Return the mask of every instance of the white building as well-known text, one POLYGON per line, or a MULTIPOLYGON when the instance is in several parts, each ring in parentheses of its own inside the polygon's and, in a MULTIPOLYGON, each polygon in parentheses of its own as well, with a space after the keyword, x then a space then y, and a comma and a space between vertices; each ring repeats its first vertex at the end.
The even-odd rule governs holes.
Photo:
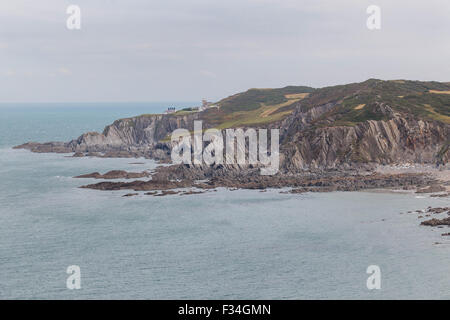
POLYGON ((165 114, 175 113, 176 112, 176 108, 174 107, 168 107, 168 108, 165 112, 165 114))
POLYGON ((205 99, 203 99, 202 102, 202 106, 200 106, 198 110, 201 112, 202 111, 212 108, 218 107, 219 106, 212 104, 214 103, 209 102, 205 99))

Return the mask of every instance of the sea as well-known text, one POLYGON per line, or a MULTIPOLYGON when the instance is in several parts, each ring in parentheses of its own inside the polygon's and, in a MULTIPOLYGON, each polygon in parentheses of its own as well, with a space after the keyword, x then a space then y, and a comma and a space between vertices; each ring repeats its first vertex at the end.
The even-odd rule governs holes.
POLYGON ((449 206, 449 198, 433 198, 408 192, 389 192, 379 191, 286 194, 272 188, 263 193, 257 190, 230 190, 222 188, 201 194, 157 197, 146 195, 142 192, 133 197, 123 197, 128 191, 102 191, 78 188, 83 185, 99 181, 91 179, 73 179, 76 175, 120 169, 131 171, 153 170, 158 164, 148 159, 128 159, 74 158, 67 154, 40 154, 11 148, 16 145, 31 141, 69 141, 88 131, 100 131, 116 119, 147 113, 160 113, 170 106, 191 107, 196 103, 184 102, 163 103, 98 103, 0 104, 0 299, 450 299, 450 237, 440 236, 450 230, 420 226, 419 214, 407 212, 433 207, 449 206), (68 283, 70 266, 77 266, 80 289, 74 289, 68 283))

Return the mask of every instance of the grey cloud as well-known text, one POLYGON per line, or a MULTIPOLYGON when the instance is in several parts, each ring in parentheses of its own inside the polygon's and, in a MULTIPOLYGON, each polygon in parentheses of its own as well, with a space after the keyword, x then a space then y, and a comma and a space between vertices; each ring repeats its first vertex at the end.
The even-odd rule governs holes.
POLYGON ((450 65, 448 58, 450 51, 450 2, 438 0, 420 1, 400 1, 376 0, 382 11, 382 30, 370 32, 366 27, 366 8, 374 1, 356 0, 232 0, 227 1, 195 0, 110 0, 44 0, 36 1, 16 0, 0 3, 0 101, 143 101, 216 99, 252 87, 275 87, 293 84, 320 86, 365 80, 370 77, 385 78, 404 78, 449 81, 450 65), (77 31, 66 30, 66 9, 69 4, 78 4, 82 11, 82 29, 77 31))

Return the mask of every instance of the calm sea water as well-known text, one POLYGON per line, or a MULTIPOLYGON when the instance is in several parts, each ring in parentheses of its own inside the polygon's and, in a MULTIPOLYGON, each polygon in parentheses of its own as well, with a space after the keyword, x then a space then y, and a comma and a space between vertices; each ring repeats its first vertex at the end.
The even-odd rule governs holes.
POLYGON ((150 160, 81 158, 73 158, 59 154, 35 154, 22 150, 12 150, 11 146, 28 141, 69 140, 86 131, 99 130, 117 118, 161 111, 171 104, 122 104, 104 105, 0 105, 0 299, 167 299, 239 298, 256 299, 343 299, 450 298, 450 241, 439 235, 450 230, 420 227, 416 214, 399 214, 409 210, 448 205, 448 199, 421 197, 411 194, 360 192, 289 195, 278 191, 220 190, 199 195, 155 197, 142 195, 123 199, 125 191, 100 191, 81 189, 77 187, 96 181, 73 179, 75 175, 96 171, 104 172, 113 169, 138 171, 154 168, 156 164, 150 160), (77 264, 81 269, 81 290, 66 289, 66 267, 77 264), (378 265, 381 269, 381 290, 367 290, 368 265, 378 265))

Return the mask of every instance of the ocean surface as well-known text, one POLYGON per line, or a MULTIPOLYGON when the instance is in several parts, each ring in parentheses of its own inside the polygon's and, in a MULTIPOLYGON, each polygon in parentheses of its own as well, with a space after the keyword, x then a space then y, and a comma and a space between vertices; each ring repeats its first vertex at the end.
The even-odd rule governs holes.
POLYGON ((12 150, 12 146, 29 141, 70 140, 87 131, 100 131, 115 119, 146 113, 161 112, 171 105, 186 107, 195 105, 191 103, 125 103, 117 104, 0 104, 0 299, 402 299, 450 299, 450 241, 440 235, 450 229, 420 227, 418 215, 405 212, 433 206, 449 206, 448 199, 405 193, 367 192, 339 192, 315 194, 280 194, 278 190, 259 191, 222 189, 198 195, 155 197, 142 194, 127 198, 121 197, 128 191, 102 191, 83 189, 78 187, 96 181, 91 179, 72 179, 73 176, 96 171, 103 172, 114 169, 137 171, 154 168, 157 164, 147 159, 120 159, 74 158, 61 154, 36 154, 23 150, 12 150), (81 290, 70 290, 66 288, 67 266, 78 265, 81 271, 81 290), (367 290, 368 265, 378 265, 381 271, 381 290, 367 290))

